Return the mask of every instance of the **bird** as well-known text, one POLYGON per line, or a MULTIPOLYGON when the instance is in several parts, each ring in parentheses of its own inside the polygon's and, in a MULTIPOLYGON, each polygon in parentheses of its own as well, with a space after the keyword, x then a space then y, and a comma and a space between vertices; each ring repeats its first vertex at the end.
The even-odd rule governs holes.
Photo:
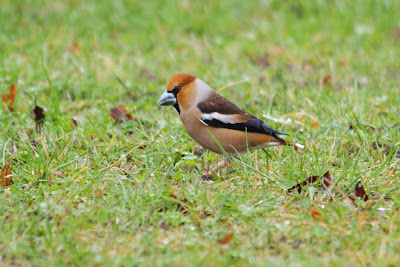
POLYGON ((199 144, 206 149, 216 153, 222 155, 222 159, 211 171, 203 173, 202 178, 211 178, 214 173, 224 166, 228 169, 230 162, 229 157, 234 157, 259 148, 284 145, 293 146, 297 148, 305 148, 301 144, 290 142, 279 136, 287 134, 272 128, 256 117, 241 109, 227 99, 216 92, 208 85, 203 81, 194 75, 183 73, 179 73, 172 76, 167 84, 166 89, 156 103, 161 106, 173 106, 176 110, 188 134, 199 144))

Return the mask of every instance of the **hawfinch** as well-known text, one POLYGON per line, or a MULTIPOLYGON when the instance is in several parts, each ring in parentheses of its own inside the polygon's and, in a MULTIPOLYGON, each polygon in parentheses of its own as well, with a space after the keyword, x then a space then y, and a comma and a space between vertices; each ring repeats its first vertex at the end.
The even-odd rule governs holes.
MULTIPOLYGON (((283 139, 278 135, 288 135, 270 127, 254 116, 242 110, 232 103, 214 91, 204 82, 198 78, 192 75, 181 73, 173 76, 168 83, 166 89, 157 102, 160 105, 173 105, 179 114, 181 120, 189 135, 197 142, 206 149, 222 155, 223 159, 212 171, 216 171, 223 166, 229 162, 226 155, 233 156, 243 154, 250 150, 271 146, 288 145, 303 148, 302 145, 290 142, 283 139)), ((207 177, 212 175, 212 172, 202 175, 207 177)))

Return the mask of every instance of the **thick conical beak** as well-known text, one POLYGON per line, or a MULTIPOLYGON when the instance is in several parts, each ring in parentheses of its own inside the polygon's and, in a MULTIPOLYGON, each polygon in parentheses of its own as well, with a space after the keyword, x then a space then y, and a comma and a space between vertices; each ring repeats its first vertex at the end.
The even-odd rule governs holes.
POLYGON ((173 105, 177 103, 177 101, 175 95, 171 93, 166 90, 165 90, 163 94, 161 96, 157 102, 158 105, 173 105))

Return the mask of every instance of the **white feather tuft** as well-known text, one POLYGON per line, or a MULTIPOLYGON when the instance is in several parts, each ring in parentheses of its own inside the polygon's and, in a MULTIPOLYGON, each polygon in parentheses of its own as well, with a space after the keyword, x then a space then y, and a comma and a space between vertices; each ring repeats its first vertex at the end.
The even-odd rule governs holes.
POLYGON ((292 144, 296 147, 297 147, 301 149, 305 148, 304 147, 304 145, 297 143, 292 144))

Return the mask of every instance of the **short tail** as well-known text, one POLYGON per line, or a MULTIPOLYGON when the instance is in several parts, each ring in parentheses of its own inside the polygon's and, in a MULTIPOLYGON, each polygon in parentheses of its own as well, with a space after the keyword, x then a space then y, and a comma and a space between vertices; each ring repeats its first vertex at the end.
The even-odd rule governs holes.
POLYGON ((291 142, 279 137, 277 137, 279 141, 280 144, 282 145, 286 145, 295 147, 296 151, 298 149, 303 149, 304 147, 304 145, 297 143, 291 142))
POLYGON ((295 146, 293 147, 303 149, 304 147, 304 145, 298 143, 288 142, 287 140, 286 144, 290 146, 295 146))

